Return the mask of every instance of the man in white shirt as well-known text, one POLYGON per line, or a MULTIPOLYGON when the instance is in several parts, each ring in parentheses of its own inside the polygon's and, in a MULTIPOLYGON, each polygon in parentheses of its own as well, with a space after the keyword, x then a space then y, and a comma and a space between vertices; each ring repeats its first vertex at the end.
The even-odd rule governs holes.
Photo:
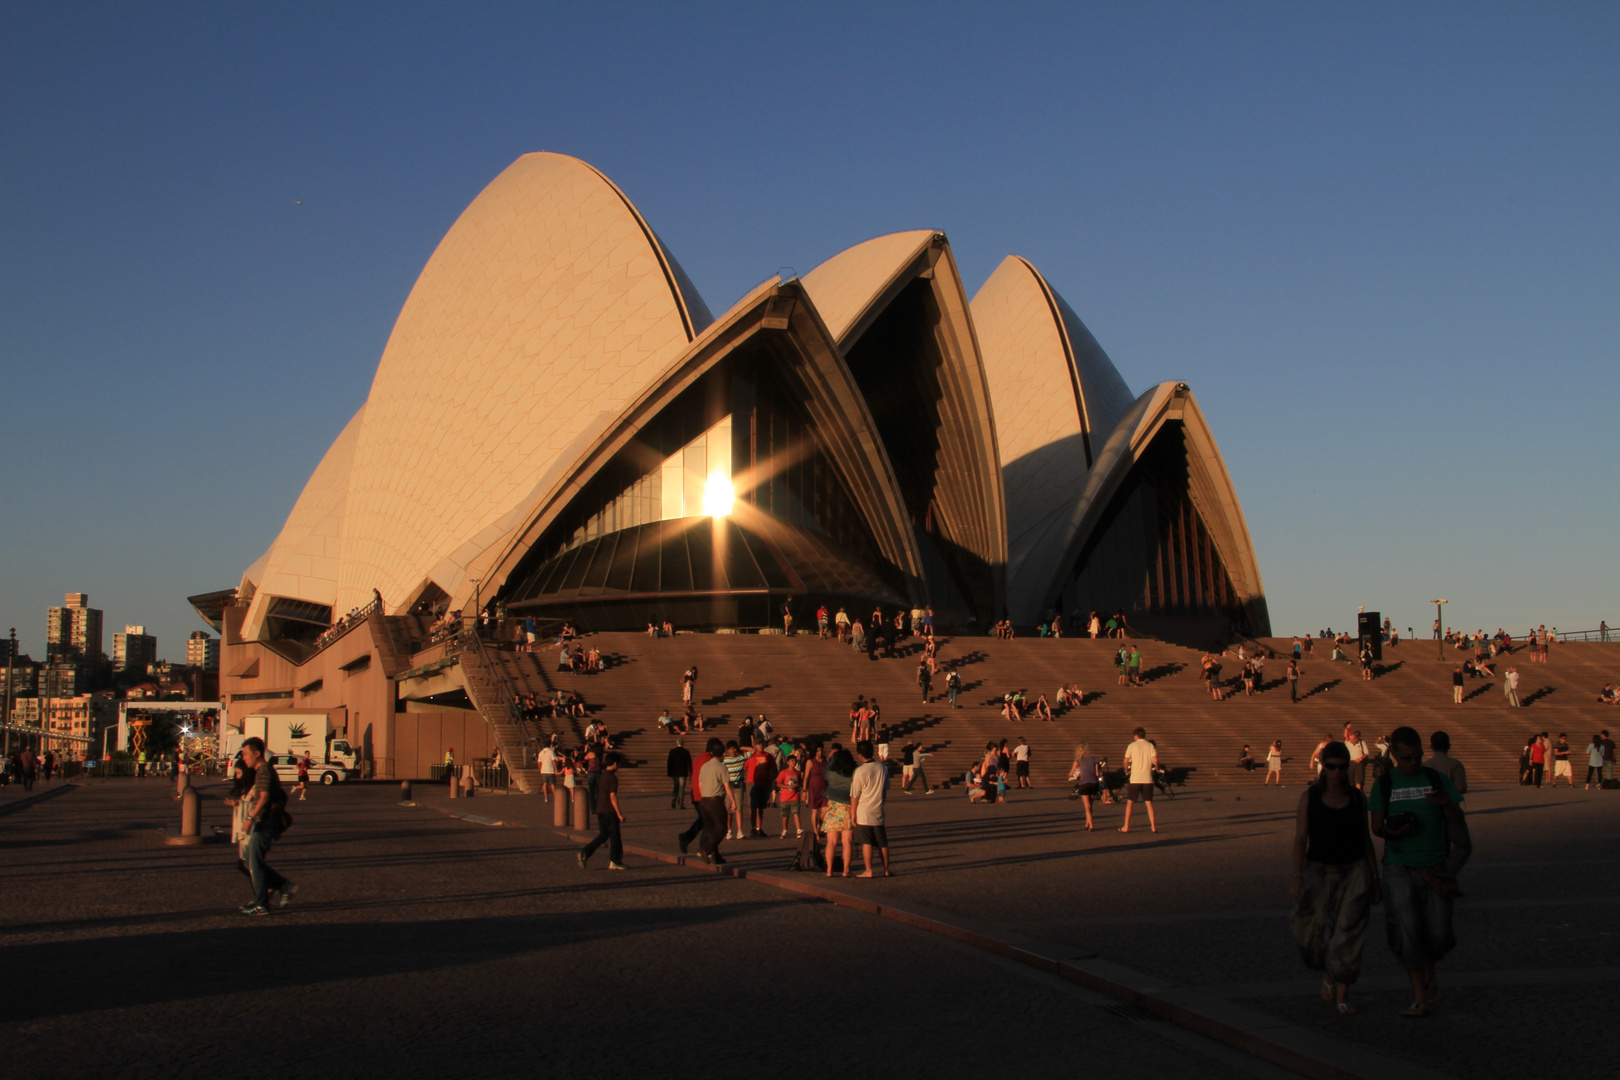
POLYGON ((1017 745, 1012 750, 1013 763, 1017 781, 1017 787, 1021 789, 1032 788, 1029 777, 1030 748, 1023 737, 1019 737, 1017 745))
POLYGON ((1350 759, 1349 781, 1360 789, 1364 783, 1367 758, 1367 748, 1359 730, 1354 730, 1347 724, 1344 742, 1349 752, 1350 759))
POLYGON ((538 761, 540 770, 542 791, 546 802, 551 801, 555 782, 556 768, 556 755, 552 746, 548 743, 541 748, 538 755, 538 761))
POLYGON ((874 846, 879 849, 885 878, 891 875, 884 809, 888 774, 887 765, 874 760, 874 747, 870 740, 861 740, 856 747, 856 756, 860 764, 855 771, 850 786, 851 810, 855 826, 853 840, 861 846, 864 864, 863 878, 872 878, 872 853, 874 846))
POLYGON ((1157 765, 1156 749, 1146 738, 1145 729, 1138 727, 1133 730, 1133 741, 1126 749, 1124 756, 1127 774, 1125 793, 1126 800, 1124 822, 1120 832, 1128 834, 1134 802, 1140 801, 1145 802, 1151 831, 1156 833, 1156 820, 1153 807, 1153 772, 1157 765))

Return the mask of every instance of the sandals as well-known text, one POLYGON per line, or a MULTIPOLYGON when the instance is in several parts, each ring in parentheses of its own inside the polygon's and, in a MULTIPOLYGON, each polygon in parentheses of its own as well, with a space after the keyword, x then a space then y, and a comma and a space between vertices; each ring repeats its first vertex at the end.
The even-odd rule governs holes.
POLYGON ((1336 992, 1336 985, 1331 976, 1324 975, 1320 989, 1320 993, 1323 1001, 1330 1002, 1334 1000, 1336 992))
POLYGON ((1425 1002, 1414 1001, 1409 1007, 1400 1014, 1402 1017, 1411 1018, 1426 1018, 1428 1014, 1427 1010, 1427 1006, 1425 1002))
POLYGON ((1340 1015, 1355 1015, 1356 1009, 1348 1002, 1337 1002, 1336 1009, 1340 1015))

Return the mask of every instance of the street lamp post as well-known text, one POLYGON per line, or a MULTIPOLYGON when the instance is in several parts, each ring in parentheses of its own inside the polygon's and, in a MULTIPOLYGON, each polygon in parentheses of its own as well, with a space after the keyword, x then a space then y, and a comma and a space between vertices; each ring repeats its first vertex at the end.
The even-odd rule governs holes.
POLYGON ((472 580, 475 590, 475 599, 473 619, 473 627, 475 635, 480 635, 481 619, 482 614, 481 607, 480 578, 475 577, 472 580))
POLYGON ((14 678, 14 661, 16 653, 16 628, 9 628, 9 648, 7 658, 7 670, 6 691, 4 703, 4 752, 9 757, 11 742, 11 733, 10 729, 13 714, 14 678))
POLYGON ((1439 649, 1438 658, 1443 661, 1445 657, 1444 642, 1441 628, 1443 625, 1442 606, 1450 601, 1443 599, 1435 599, 1430 601, 1436 605, 1437 614, 1436 623, 1436 636, 1439 649))

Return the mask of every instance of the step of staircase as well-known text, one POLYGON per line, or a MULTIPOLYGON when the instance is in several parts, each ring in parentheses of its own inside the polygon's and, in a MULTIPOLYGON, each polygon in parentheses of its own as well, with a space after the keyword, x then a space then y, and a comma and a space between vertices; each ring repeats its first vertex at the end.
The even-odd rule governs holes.
MULTIPOLYGON (((1075 746, 1083 740, 1117 768, 1133 727, 1143 726, 1158 745, 1161 760, 1196 785, 1261 782, 1235 765, 1240 746, 1248 742, 1260 758, 1273 739, 1284 741, 1286 780, 1301 779, 1312 749, 1326 735, 1338 736, 1346 722, 1356 723, 1369 741, 1405 723, 1426 733, 1443 727, 1476 781, 1516 780, 1519 749, 1530 730, 1568 731, 1572 746, 1582 746, 1617 713, 1596 701, 1597 688, 1620 672, 1620 645, 1590 643, 1554 647, 1552 663, 1531 665, 1523 652, 1504 658, 1520 670, 1522 709, 1507 708, 1498 684, 1474 681, 1462 706, 1451 703, 1451 674, 1459 655, 1440 657, 1433 642, 1408 642, 1386 652, 1379 678, 1364 682, 1357 666, 1325 660, 1326 648, 1302 665, 1302 701, 1290 702, 1282 659, 1267 662, 1264 693, 1211 700, 1200 678, 1201 651, 1141 640, 1145 686, 1120 688, 1112 660, 1117 643, 1082 639, 1001 641, 982 637, 941 639, 940 659, 963 672, 962 709, 945 708, 939 675, 933 700, 924 705, 914 681, 921 646, 907 643, 896 658, 876 660, 815 636, 681 634, 672 640, 609 632, 587 638, 605 657, 605 671, 588 675, 556 671, 555 645, 532 654, 492 650, 491 659, 515 691, 546 700, 557 687, 579 691, 591 717, 609 725, 625 757, 620 786, 628 793, 665 791, 665 758, 674 741, 655 725, 661 709, 680 712, 681 672, 696 663, 700 709, 724 737, 733 737, 744 715, 768 715, 778 731, 793 737, 819 736, 847 741, 847 709, 857 694, 878 698, 895 746, 913 736, 933 755, 926 765, 932 782, 961 775, 990 742, 1025 737, 1033 748, 1031 780, 1042 787, 1064 785, 1075 746), (1052 698, 1060 683, 1079 682, 1088 703, 1047 722, 1008 723, 998 715, 1002 693, 1020 688, 1052 698)), ((542 721, 542 734, 556 730, 570 746, 581 742, 585 720, 542 721)), ((1226 657, 1222 678, 1233 682, 1241 665, 1235 656, 1226 657)), ((1290 639, 1266 642, 1283 654, 1290 639)))

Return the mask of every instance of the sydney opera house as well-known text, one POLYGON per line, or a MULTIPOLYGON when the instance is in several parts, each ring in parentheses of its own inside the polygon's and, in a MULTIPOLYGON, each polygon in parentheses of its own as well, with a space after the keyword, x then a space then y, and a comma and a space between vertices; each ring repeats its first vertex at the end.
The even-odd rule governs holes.
MULTIPOLYGON (((983 628, 1003 617, 1028 627, 1053 612, 1122 611, 1138 625, 1189 620, 1269 633, 1263 586, 1237 497, 1207 423, 1186 384, 1170 381, 1133 393, 1076 313, 1028 261, 1009 255, 969 301, 944 233, 922 229, 860 242, 797 279, 768 279, 715 317, 667 247, 617 186, 580 159, 534 152, 508 166, 463 212, 420 273, 385 346, 367 399, 331 444, 268 550, 233 587, 191 598, 201 614, 224 633, 226 696, 271 707, 396 711, 387 683, 327 644, 346 634, 348 612, 417 615, 490 608, 598 629, 638 629, 666 618, 684 630, 766 627, 791 597, 805 617, 817 606, 932 606, 941 625, 983 628), (355 678, 369 688, 334 705, 336 688, 355 678)), ((398 667, 413 647, 378 630, 365 663, 398 667)))

